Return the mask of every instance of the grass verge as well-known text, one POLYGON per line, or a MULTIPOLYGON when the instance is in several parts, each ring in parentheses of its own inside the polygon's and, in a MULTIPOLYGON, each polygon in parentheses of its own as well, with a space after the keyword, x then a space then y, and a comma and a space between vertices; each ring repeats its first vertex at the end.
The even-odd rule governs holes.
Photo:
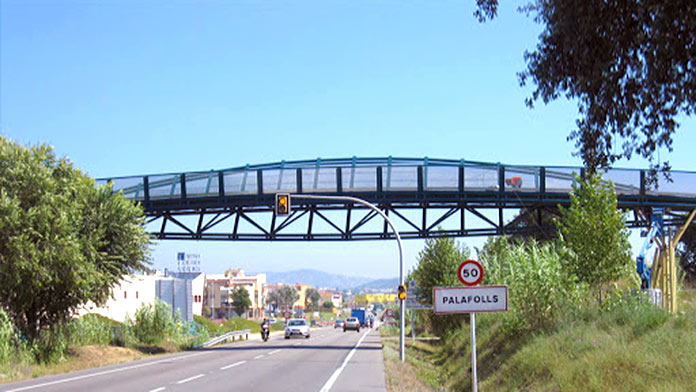
POLYGON ((444 391, 440 387, 441 383, 439 371, 432 362, 432 356, 438 346, 430 342, 417 341, 413 343, 409 340, 406 345, 406 361, 402 363, 399 357, 399 345, 398 336, 394 336, 391 329, 385 328, 382 337, 383 355, 386 375, 387 387, 388 392, 421 392, 444 391))
POLYGON ((83 345, 85 346, 70 347, 68 351, 68 355, 58 362, 46 364, 42 363, 34 363, 26 361, 9 363, 0 365, 0 383, 10 382, 62 373, 84 369, 93 368, 109 365, 132 361, 147 357, 147 355, 133 348, 129 348, 105 345, 83 345))

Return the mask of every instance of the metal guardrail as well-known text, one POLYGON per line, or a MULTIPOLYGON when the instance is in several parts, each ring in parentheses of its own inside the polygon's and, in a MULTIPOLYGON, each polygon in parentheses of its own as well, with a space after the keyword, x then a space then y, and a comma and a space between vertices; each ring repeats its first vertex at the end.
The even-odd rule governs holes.
POLYGON ((251 332, 250 328, 244 330, 234 331, 228 332, 220 336, 216 337, 212 339, 207 342, 194 346, 194 348, 203 348, 215 345, 225 341, 231 338, 234 340, 234 337, 244 335, 246 335, 246 339, 248 340, 248 336, 251 332))

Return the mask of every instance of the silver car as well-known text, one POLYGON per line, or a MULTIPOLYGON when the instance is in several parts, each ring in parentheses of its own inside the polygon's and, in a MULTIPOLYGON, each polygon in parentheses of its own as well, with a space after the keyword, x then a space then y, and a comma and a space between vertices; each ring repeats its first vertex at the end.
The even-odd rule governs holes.
POLYGON ((345 322, 345 323, 343 327, 343 332, 346 332, 346 330, 354 330, 359 333, 360 327, 360 321, 355 317, 348 317, 345 322))
POLYGON ((285 329, 285 339, 288 339, 293 336, 302 336, 306 338, 310 338, 310 328, 306 320, 302 319, 290 319, 287 323, 285 329))

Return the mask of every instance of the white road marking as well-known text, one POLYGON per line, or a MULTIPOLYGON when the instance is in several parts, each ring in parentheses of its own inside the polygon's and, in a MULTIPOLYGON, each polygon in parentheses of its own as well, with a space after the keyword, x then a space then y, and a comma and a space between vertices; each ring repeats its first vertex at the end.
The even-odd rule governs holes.
POLYGON ((190 377, 186 379, 176 382, 176 384, 182 384, 199 378, 204 377, 204 374, 198 374, 198 375, 190 377))
POLYGON ((220 370, 226 370, 233 367, 240 365, 244 363, 246 363, 246 361, 242 361, 229 365, 225 366, 220 368, 220 370))
POLYGON ((281 351, 283 350, 279 349, 276 349, 278 350, 275 350, 271 352, 268 353, 268 355, 272 355, 281 351))
POLYGON ((258 359, 263 357, 265 355, 262 354, 260 355, 259 355, 255 357, 254 358, 254 359, 258 359))
POLYGON ((38 388, 53 385, 99 376, 118 372, 152 365, 170 361, 174 361, 201 355, 213 352, 214 351, 206 351, 208 352, 203 352, 166 359, 120 368, 79 376, 69 378, 25 387, 18 388, 6 391, 7 392, 16 392, 38 388))
POLYGON ((328 392, 335 382, 352 357, 359 346, 365 338, 369 333, 369 329, 359 340, 355 346, 347 356, 342 364, 332 375, 319 392, 328 392))
POLYGON ((159 387, 161 388, 157 388, 150 391, 148 392, 158 392, 162 391, 166 389, 165 387, 159 387))

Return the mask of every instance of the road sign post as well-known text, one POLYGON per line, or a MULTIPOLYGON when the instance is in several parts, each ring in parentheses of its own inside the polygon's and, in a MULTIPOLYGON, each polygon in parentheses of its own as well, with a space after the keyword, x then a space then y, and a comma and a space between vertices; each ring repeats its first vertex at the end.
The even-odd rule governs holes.
MULTIPOLYGON (((477 374, 475 316, 476 312, 494 312, 507 311, 508 305, 507 286, 480 286, 476 287, 433 287, 433 308, 435 314, 469 313, 470 317, 472 361, 472 391, 477 392, 477 374)), ((475 260, 467 260, 460 265, 457 272, 459 280, 466 286, 474 286, 481 282, 483 277, 483 266, 475 260)))
POLYGON ((419 288, 416 284, 415 280, 410 280, 408 286, 408 295, 405 302, 406 309, 411 310, 411 328, 412 342, 415 342, 415 310, 432 309, 432 306, 428 305, 422 295, 419 288))

